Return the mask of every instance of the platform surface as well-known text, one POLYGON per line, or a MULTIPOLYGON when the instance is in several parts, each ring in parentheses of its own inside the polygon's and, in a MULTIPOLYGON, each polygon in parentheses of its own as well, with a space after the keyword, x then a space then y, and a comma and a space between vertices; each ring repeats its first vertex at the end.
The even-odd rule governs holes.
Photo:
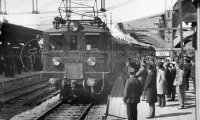
POLYGON ((5 77, 4 75, 0 75, 0 83, 3 82, 10 81, 10 80, 22 78, 30 76, 41 73, 40 71, 35 72, 37 71, 33 72, 23 72, 20 74, 15 74, 15 76, 13 77, 5 77))
MULTIPOLYGON (((178 104, 177 97, 177 93, 176 96, 176 101, 171 102, 166 102, 166 107, 162 107, 162 108, 156 106, 155 114, 156 116, 151 120, 195 120, 195 94, 193 94, 193 89, 194 91, 193 85, 191 80, 190 82, 190 86, 189 91, 186 91, 186 98, 185 105, 185 109, 180 109, 182 110, 177 109, 178 104)), ((114 85, 110 95, 110 100, 109 104, 107 120, 120 120, 127 119, 126 108, 126 107, 122 100, 123 96, 123 92, 124 86, 122 78, 122 75, 120 75, 117 79, 116 83, 114 85)), ((148 104, 147 105, 146 101, 140 101, 140 102, 138 105, 138 120, 146 120, 146 118, 148 115, 148 109, 149 111, 148 104)))

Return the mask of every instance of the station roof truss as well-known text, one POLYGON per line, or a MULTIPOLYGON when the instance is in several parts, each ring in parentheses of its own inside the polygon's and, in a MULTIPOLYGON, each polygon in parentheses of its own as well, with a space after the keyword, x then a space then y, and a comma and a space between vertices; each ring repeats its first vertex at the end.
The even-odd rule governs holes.
POLYGON ((18 34, 22 34, 32 36, 36 36, 37 34, 41 34, 43 31, 30 28, 29 28, 22 26, 9 23, 5 22, 0 22, 1 26, 0 24, 1 27, 0 28, 1 31, 10 32, 18 34))
POLYGON ((128 33, 134 34, 134 35, 138 41, 149 44, 155 46, 155 48, 161 48, 165 46, 165 42, 163 38, 164 34, 164 32, 165 28, 163 28, 165 24, 164 17, 164 13, 159 13, 161 14, 158 14, 134 20, 121 23, 123 26, 124 31, 128 33))
POLYGON ((0 22, 0 29, 1 33, 0 35, 1 41, 4 41, 6 43, 11 43, 11 45, 22 43, 26 43, 31 40, 34 39, 36 39, 37 34, 42 35, 43 31, 38 30, 30 28, 29 28, 22 26, 9 23, 5 22, 0 22))

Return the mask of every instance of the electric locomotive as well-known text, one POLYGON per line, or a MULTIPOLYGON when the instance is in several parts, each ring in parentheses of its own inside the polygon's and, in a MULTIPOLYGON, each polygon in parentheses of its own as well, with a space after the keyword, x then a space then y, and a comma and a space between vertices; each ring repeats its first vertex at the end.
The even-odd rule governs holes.
POLYGON ((58 26, 55 21, 55 27, 51 29, 47 30, 43 34, 43 38, 44 42, 43 49, 43 69, 45 73, 49 77, 58 79, 51 79, 50 83, 51 82, 55 83, 59 83, 58 88, 59 86, 64 94, 61 96, 66 96, 70 92, 74 93, 84 91, 85 93, 92 94, 100 94, 104 89, 108 75, 112 71, 111 62, 111 53, 107 51, 112 49, 112 39, 110 35, 109 30, 104 23, 99 20, 101 19, 96 17, 94 21, 85 21, 81 23, 81 21, 77 21, 69 20, 68 23, 58 26))
MULTIPOLYGON (((50 77, 49 83, 54 85, 61 90, 61 99, 66 98, 70 93, 74 96, 79 94, 92 96, 99 95, 105 91, 110 89, 112 85, 113 81, 110 81, 109 78, 112 74, 112 72, 122 68, 122 66, 124 63, 125 54, 123 51, 135 49, 134 45, 126 41, 112 36, 110 31, 103 20, 97 15, 92 18, 94 19, 80 19, 76 20, 70 19, 65 20, 61 17, 55 17, 53 23, 54 27, 43 32, 43 48, 41 49, 43 64, 44 77, 50 77)), ((66 9, 65 12, 70 12, 66 15, 71 15, 72 10, 66 9)), ((137 46, 138 51, 142 46, 137 46)), ((71 1, 66 0, 67 4, 71 1)), ((66 4, 70 6, 72 5, 66 4)))

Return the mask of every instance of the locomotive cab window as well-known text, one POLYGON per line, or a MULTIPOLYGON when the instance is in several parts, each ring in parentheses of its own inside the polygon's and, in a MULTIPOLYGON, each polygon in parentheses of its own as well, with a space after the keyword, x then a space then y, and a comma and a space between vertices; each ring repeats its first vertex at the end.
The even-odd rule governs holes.
POLYGON ((50 49, 60 50, 64 49, 65 41, 65 37, 61 34, 56 34, 54 35, 50 35, 50 42, 49 40, 50 44, 50 49))
POLYGON ((99 44, 100 40, 100 35, 97 33, 90 34, 92 33, 89 34, 89 33, 85 35, 85 43, 86 45, 90 45, 91 46, 91 50, 98 50, 99 48, 99 46, 100 42, 99 44))
POLYGON ((78 50, 78 36, 77 35, 73 35, 71 36, 70 37, 70 46, 71 50, 78 50))

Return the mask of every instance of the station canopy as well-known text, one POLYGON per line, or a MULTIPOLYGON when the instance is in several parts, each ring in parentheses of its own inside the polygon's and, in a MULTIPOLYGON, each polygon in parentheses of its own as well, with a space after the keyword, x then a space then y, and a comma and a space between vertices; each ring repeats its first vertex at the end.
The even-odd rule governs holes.
POLYGON ((125 31, 130 33, 130 35, 138 41, 143 43, 148 44, 155 47, 156 48, 163 48, 165 46, 165 42, 163 38, 164 32, 157 29, 158 28, 164 27, 164 13, 160 13, 160 14, 153 15, 141 18, 134 20, 129 21, 120 23, 118 23, 121 29, 125 31))
POLYGON ((120 25, 118 24, 113 24, 111 28, 110 29, 111 33, 114 38, 114 40, 120 44, 133 44, 146 47, 154 47, 153 45, 139 41, 136 39, 132 37, 130 33, 127 33, 121 29, 120 30, 120 25))

